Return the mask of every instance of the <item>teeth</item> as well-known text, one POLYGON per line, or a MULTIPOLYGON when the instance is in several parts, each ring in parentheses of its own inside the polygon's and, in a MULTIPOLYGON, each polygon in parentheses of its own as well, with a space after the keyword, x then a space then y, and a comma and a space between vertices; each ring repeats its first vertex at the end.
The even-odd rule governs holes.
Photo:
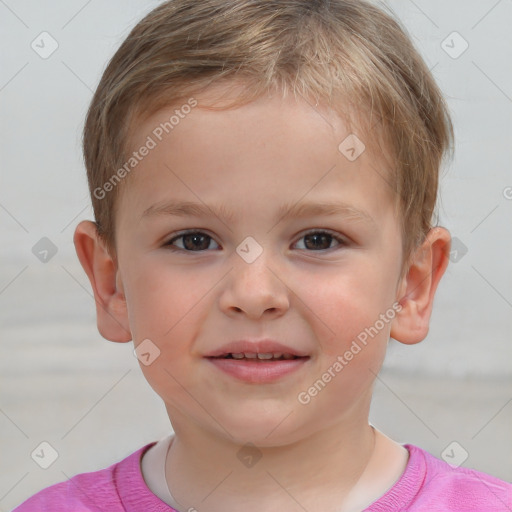
POLYGON ((272 359, 274 357, 272 353, 258 353, 257 355, 258 359, 272 359))
POLYGON ((231 353, 231 358, 239 360, 244 359, 250 359, 254 360, 256 359, 261 360, 284 359, 288 360, 296 358, 295 356, 289 353, 284 353, 286 354, 280 353, 231 353))

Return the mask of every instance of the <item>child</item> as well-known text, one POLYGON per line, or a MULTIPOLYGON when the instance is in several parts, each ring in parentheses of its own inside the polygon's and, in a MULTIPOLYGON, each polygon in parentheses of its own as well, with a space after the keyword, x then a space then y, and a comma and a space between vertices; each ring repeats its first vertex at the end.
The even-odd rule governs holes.
POLYGON ((415 446, 398 444, 368 424, 372 386, 383 361, 390 336, 406 345, 420 342, 427 334, 435 291, 448 263, 450 236, 444 228, 431 226, 440 166, 452 140, 452 127, 444 101, 427 68, 400 26, 383 11, 361 0, 172 0, 157 7, 134 28, 107 67, 91 103, 84 130, 84 153, 96 222, 80 222, 74 236, 77 253, 95 292, 99 332, 111 342, 133 342, 145 377, 164 402, 175 434, 143 448, 105 470, 79 475, 42 491, 18 507, 17 511, 267 511, 308 512, 389 511, 512 511, 512 485, 473 470, 452 467, 415 446))

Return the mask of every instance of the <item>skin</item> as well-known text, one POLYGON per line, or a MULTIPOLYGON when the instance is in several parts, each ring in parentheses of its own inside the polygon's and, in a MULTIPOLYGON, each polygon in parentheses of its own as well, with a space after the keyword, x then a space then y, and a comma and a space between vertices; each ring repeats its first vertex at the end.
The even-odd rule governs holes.
MULTIPOLYGON (((170 489, 184 511, 190 507, 210 511, 338 511, 361 510, 387 491, 401 475, 409 457, 406 449, 373 429, 368 423, 372 386, 383 361, 390 336, 406 344, 419 343, 427 334, 435 290, 446 268, 451 236, 443 227, 432 229, 402 275, 401 232, 391 190, 380 175, 385 171, 384 157, 366 150, 352 163, 337 148, 349 133, 342 119, 327 109, 313 108, 307 101, 266 97, 230 111, 212 111, 200 107, 216 98, 214 89, 197 97, 199 104, 137 167, 123 185, 116 219, 116 258, 109 254, 91 222, 80 222, 74 237, 77 253, 94 289, 99 331, 107 339, 118 342, 151 340, 161 353, 149 366, 140 364, 145 377, 164 402, 176 436, 166 459, 166 475, 170 489), (311 358, 297 371, 271 384, 244 383, 222 373, 202 356, 236 338, 273 338, 307 353, 311 358), (307 390, 350 346, 359 333, 376 322, 395 303, 402 309, 306 406, 298 401, 298 394, 307 390), (150 206, 171 200, 200 202, 212 208, 222 204, 234 214, 231 220, 210 216, 142 215, 150 206), (365 214, 310 215, 306 217, 275 218, 282 204, 340 202, 365 214), (253 263, 246 263, 235 250, 248 235, 254 238, 264 251, 253 263), (247 442, 255 445, 262 458, 248 469, 236 455, 247 442), (196 229, 209 236, 195 241, 176 238, 185 229, 196 229), (342 241, 327 237, 316 242, 308 233, 325 229, 342 241)), ((176 107, 172 105, 138 125, 132 139, 133 149, 140 147, 158 124, 169 117, 176 107)))

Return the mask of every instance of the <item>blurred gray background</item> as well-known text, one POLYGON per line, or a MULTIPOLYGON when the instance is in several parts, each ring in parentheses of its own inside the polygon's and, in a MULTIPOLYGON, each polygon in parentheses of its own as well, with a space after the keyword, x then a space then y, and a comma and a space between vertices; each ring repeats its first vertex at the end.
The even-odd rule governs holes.
MULTIPOLYGON (((145 0, 71 0, 66 2, 25 0, 0 0, 0 184, 1 261, 0 274, 1 349, 0 353, 0 511, 9 510, 39 489, 78 473, 103 468, 168 433, 170 426, 162 403, 143 378, 130 344, 113 344, 102 339, 96 330, 94 302, 89 284, 75 255, 71 236, 78 221, 92 217, 80 147, 81 128, 91 95, 109 58, 137 21, 160 2, 145 0), (48 442, 59 455, 47 470, 40 467, 52 461, 52 450, 40 443, 48 442), (43 450, 47 460, 35 456, 43 450)), ((391 344, 385 367, 377 381, 371 422, 397 441, 417 444, 439 457, 451 453, 459 462, 510 481, 512 477, 512 268, 512 134, 512 2, 508 0, 399 0, 386 3, 405 25, 447 97, 456 129, 456 158, 442 175, 439 223, 449 228, 455 240, 450 266, 438 292, 429 337, 416 347, 391 344)))

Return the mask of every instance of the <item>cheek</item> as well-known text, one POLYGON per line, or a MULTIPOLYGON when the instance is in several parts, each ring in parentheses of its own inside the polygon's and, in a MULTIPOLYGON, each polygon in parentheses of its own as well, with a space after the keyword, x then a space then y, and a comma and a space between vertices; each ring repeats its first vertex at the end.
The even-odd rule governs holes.
MULTIPOLYGON (((390 321, 384 322, 380 321, 380 315, 392 308, 392 298, 389 283, 382 280, 383 273, 376 269, 365 268, 349 272, 339 273, 322 280, 322 285, 317 278, 315 289, 311 278, 303 280, 302 290, 299 296, 304 297, 310 325, 314 327, 316 337, 322 345, 322 352, 329 358, 335 358, 349 350, 354 340, 359 340, 361 346, 370 340, 383 340, 387 341, 390 328, 390 321)), ((361 358, 363 350, 358 356, 358 360, 363 360, 370 356, 369 351, 365 350, 366 354, 361 358)))
POLYGON ((201 316, 208 307, 209 301, 208 291, 213 289, 216 281, 212 276, 199 275, 190 268, 186 269, 169 266, 166 261, 157 261, 150 259, 139 258, 137 265, 130 269, 131 277, 126 292, 131 328, 136 346, 151 341, 150 352, 158 355, 147 365, 140 358, 140 367, 147 381, 157 394, 170 404, 177 404, 185 402, 190 399, 182 384, 187 383, 187 388, 194 388, 194 376, 190 374, 189 362, 193 356, 193 343, 198 334, 203 321, 201 316))
POLYGON ((132 332, 136 341, 146 338, 155 339, 156 343, 166 343, 166 349, 177 345, 168 341, 177 337, 181 338, 177 333, 187 327, 198 325, 197 316, 200 312, 199 304, 208 301, 208 291, 213 289, 216 281, 212 275, 207 276, 192 270, 192 267, 185 268, 173 267, 163 262, 148 258, 148 262, 140 258, 136 267, 130 269, 130 275, 129 286, 125 289, 132 332))

